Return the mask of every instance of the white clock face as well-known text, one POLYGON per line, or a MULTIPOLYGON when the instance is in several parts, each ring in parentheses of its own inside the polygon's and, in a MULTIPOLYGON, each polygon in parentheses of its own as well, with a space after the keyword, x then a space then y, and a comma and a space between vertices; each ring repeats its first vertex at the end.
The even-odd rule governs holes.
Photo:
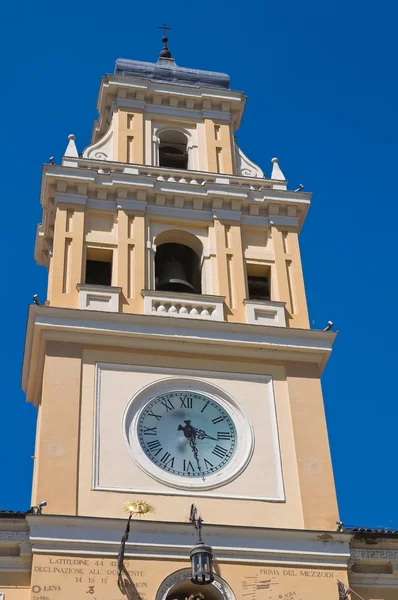
POLYGON ((137 425, 137 434, 140 445, 147 458, 160 469, 167 473, 188 479, 205 478, 215 474, 228 465, 235 453, 237 445, 237 433, 233 418, 225 408, 213 398, 199 392, 180 389, 158 395, 146 404, 138 416, 137 425))

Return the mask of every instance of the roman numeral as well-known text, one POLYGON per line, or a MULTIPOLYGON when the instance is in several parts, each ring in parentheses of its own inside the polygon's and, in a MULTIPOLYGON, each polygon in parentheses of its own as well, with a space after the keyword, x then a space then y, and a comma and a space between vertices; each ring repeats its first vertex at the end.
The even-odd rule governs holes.
POLYGON ((221 447, 218 445, 216 445, 212 452, 214 454, 220 458, 224 458, 226 456, 227 452, 227 451, 225 448, 221 447))
POLYGON ((185 397, 185 400, 184 398, 180 398, 181 402, 181 404, 180 408, 187 408, 192 409, 193 405, 192 407, 193 399, 190 397, 185 397))
POLYGON ((206 468, 213 468, 214 465, 211 463, 206 459, 204 459, 205 464, 206 468))
POLYGON ((162 450, 162 448, 161 444, 158 440, 154 440, 147 443, 148 448, 150 449, 153 454, 157 456, 162 450), (157 450, 157 452, 154 451, 157 450))
POLYGON ((165 406, 166 410, 166 412, 170 411, 174 409, 174 407, 170 400, 168 399, 160 401, 162 402, 160 403, 165 406))
POLYGON ((155 414, 152 410, 148 412, 148 416, 152 416, 156 418, 158 420, 162 419, 161 418, 161 415, 159 415, 155 414))
POLYGON ((144 426, 144 429, 143 434, 146 435, 156 435, 156 427, 148 427, 144 426))
POLYGON ((190 461, 187 462, 184 458, 183 463, 183 470, 187 472, 191 471, 190 470, 193 472, 195 471, 194 467, 190 461))
POLYGON ((175 458, 170 456, 172 455, 168 452, 166 452, 162 458, 160 460, 165 466, 169 466, 169 464, 171 468, 174 468, 174 462, 175 458))
POLYGON ((202 414, 208 405, 209 403, 209 402, 206 402, 206 403, 202 409, 201 412, 202 414))
POLYGON ((215 424, 217 424, 223 421, 224 419, 224 417, 220 416, 214 419, 212 419, 212 423, 215 424))
POLYGON ((230 440, 231 438, 231 433, 229 432, 217 432, 218 440, 230 440))

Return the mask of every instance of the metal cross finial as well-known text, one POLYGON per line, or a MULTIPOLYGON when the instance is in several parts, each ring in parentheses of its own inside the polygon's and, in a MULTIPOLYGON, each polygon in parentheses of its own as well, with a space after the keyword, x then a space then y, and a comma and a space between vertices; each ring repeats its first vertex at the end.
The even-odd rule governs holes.
POLYGON ((168 30, 172 30, 172 28, 169 28, 165 25, 167 24, 164 24, 160 26, 156 26, 158 27, 156 28, 163 29, 163 33, 164 37, 167 37, 166 31, 168 30))
POLYGON ((198 513, 197 507, 193 504, 191 505, 190 514, 190 520, 198 534, 198 541, 199 543, 203 543, 202 536, 202 526, 203 520, 201 516, 198 513))
POLYGON ((171 54, 167 46, 168 38, 166 34, 168 30, 172 30, 169 28, 164 24, 160 26, 156 26, 158 27, 156 28, 163 29, 163 38, 162 36, 163 47, 159 55, 159 59, 172 59, 171 54))

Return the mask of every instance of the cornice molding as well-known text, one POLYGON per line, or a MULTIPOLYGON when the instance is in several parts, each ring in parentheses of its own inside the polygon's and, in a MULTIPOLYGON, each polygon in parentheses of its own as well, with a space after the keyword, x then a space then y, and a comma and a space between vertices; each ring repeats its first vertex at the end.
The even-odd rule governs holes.
POLYGON ((95 210, 114 211, 121 209, 136 211, 146 211, 151 214, 164 215, 186 220, 209 221, 218 218, 229 221, 240 221, 254 227, 267 227, 274 225, 300 231, 310 204, 311 194, 275 189, 271 180, 258 178, 229 176, 197 171, 184 171, 86 158, 66 157, 61 165, 44 165, 40 200, 43 208, 42 224, 37 228, 35 258, 39 264, 48 264, 48 252, 52 242, 55 214, 55 208, 59 203, 86 206, 95 210), (164 206, 164 198, 168 198, 168 205, 164 206))
POLYGON ((331 332, 267 326, 260 329, 257 325, 211 321, 175 319, 171 317, 154 315, 114 313, 31 305, 29 311, 24 358, 22 383, 28 401, 39 402, 38 392, 34 390, 34 379, 40 380, 46 343, 51 340, 110 347, 126 348, 133 350, 167 351, 169 354, 181 352, 181 344, 184 344, 184 353, 222 356, 226 358, 281 361, 297 361, 315 363, 321 372, 329 357, 336 334, 331 332))
MULTIPOLYGON (((132 76, 108 75, 101 79, 97 105, 99 116, 93 127, 91 143, 96 142, 103 134, 109 123, 108 116, 116 104, 120 106, 137 106, 142 110, 158 112, 159 104, 154 103, 153 98, 168 98, 173 97, 184 103, 185 107, 179 107, 176 114, 190 116, 192 112, 191 106, 201 107, 194 112, 199 114, 201 118, 209 113, 218 113, 234 122, 235 129, 239 128, 246 102, 246 97, 243 92, 224 88, 200 87, 174 83, 170 84, 162 82, 147 80, 132 76), (213 111, 206 107, 209 102, 229 109, 227 110, 213 111)), ((172 107, 162 105, 162 109, 170 114, 176 112, 172 107)))
MULTIPOLYGON (((212 545, 216 561, 235 563, 253 563, 282 564, 295 566, 346 568, 349 557, 349 534, 332 533, 325 542, 322 532, 222 526, 207 524, 205 534, 206 543, 212 545)), ((125 520, 80 517, 42 516, 38 518, 28 516, 32 552, 40 554, 80 554, 102 556, 113 556, 117 553, 125 526, 125 520)), ((171 523, 152 521, 132 521, 129 541, 126 545, 125 556, 135 558, 180 559, 189 560, 189 551, 197 541, 196 534, 191 525, 187 523, 171 523)))

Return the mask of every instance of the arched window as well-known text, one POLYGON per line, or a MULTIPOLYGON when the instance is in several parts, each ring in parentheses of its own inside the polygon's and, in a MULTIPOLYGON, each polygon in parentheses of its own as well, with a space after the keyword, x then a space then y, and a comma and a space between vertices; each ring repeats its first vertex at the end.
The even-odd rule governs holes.
POLYGON ((180 169, 188 169, 187 137, 182 133, 178 131, 166 130, 160 134, 159 143, 159 166, 164 167, 180 169))
POLYGON ((155 289, 161 291, 166 291, 180 293, 188 293, 201 294, 201 286, 200 260, 196 252, 186 245, 178 243, 163 243, 157 247, 155 258, 155 289))

